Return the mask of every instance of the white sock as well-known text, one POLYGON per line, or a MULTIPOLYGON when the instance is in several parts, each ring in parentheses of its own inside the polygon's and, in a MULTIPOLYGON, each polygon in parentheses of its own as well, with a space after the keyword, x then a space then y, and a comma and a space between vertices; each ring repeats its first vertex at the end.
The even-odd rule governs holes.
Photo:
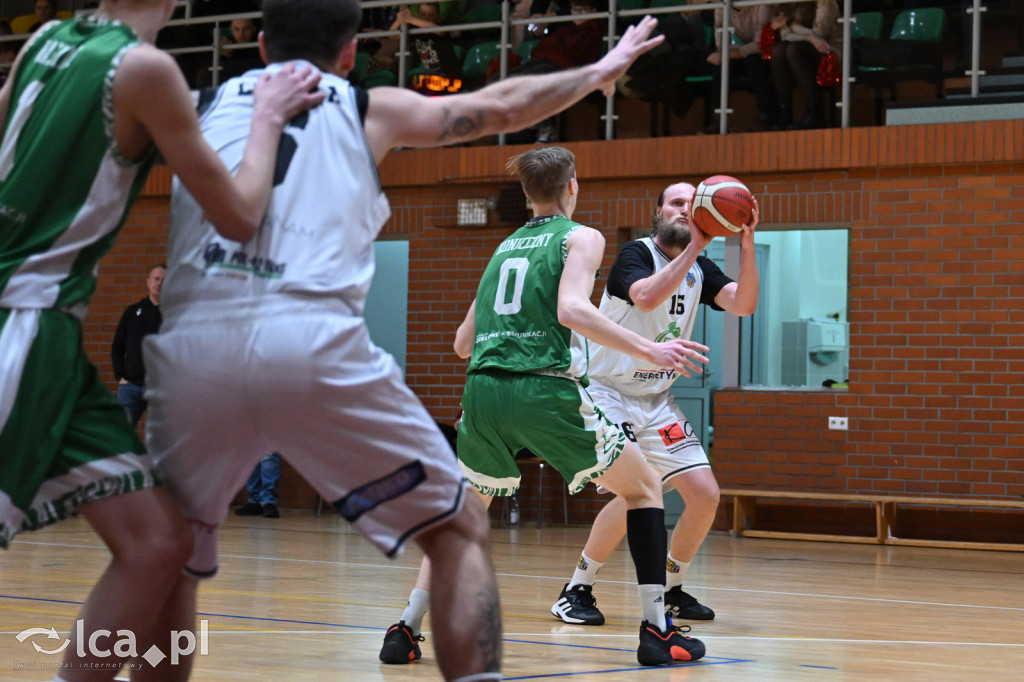
POLYGON ((640 599, 643 609, 643 619, 647 621, 651 624, 657 626, 659 630, 664 631, 666 627, 664 598, 665 586, 658 584, 640 584, 638 588, 640 599))
POLYGON ((413 589, 410 595, 409 600, 401 618, 412 632, 413 636, 418 636, 422 628, 422 623, 429 606, 429 591, 421 589, 413 589))
POLYGON ((604 562, 598 562, 586 556, 586 553, 581 552, 576 568, 569 584, 570 588, 580 584, 585 585, 593 585, 596 581, 596 576, 600 568, 604 566, 604 562))
POLYGON ((691 562, 684 562, 674 559, 670 554, 667 559, 666 568, 666 590, 682 585, 691 562))

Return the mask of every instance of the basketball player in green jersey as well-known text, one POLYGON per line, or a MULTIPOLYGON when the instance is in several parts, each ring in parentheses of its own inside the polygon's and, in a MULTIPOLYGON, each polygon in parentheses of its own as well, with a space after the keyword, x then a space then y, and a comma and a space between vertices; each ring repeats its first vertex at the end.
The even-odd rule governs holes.
POLYGON ((0 423, 0 547, 7 547, 16 533, 37 529, 80 511, 111 550, 113 559, 82 607, 57 680, 111 680, 128 655, 145 653, 151 645, 169 646, 169 624, 155 622, 191 551, 191 532, 164 491, 132 427, 83 351, 81 322, 96 284, 98 261, 109 250, 154 161, 156 149, 201 202, 213 222, 233 238, 244 240, 257 229, 270 196, 278 141, 286 120, 324 99, 322 94, 308 92, 319 83, 319 73, 291 69, 258 85, 253 94, 256 104, 246 156, 235 178, 202 138, 187 86, 174 60, 151 45, 175 6, 174 0, 103 0, 96 15, 41 27, 22 51, 0 93, 0 117, 5 122, 0 152, 0 423), (132 631, 138 651, 110 653, 111 641, 98 634, 132 631))
MULTIPOLYGON (((571 221, 579 193, 573 153, 561 147, 542 147, 512 158, 507 168, 518 176, 536 216, 498 246, 482 277, 473 305, 456 334, 455 351, 462 357, 471 357, 462 405, 464 412, 458 436, 458 455, 466 476, 485 500, 514 493, 521 479, 513 456, 525 447, 558 469, 574 494, 594 480, 626 501, 629 545, 636 570, 643 615, 637 659, 641 665, 660 665, 700 659, 706 651, 702 641, 683 635, 689 628, 676 628, 664 614, 663 599, 667 547, 660 481, 631 441, 595 407, 587 392, 588 339, 689 376, 707 362, 705 346, 681 339, 657 343, 620 327, 599 312, 590 299, 606 241, 599 231, 571 221)), ((388 631, 380 658, 386 662, 407 662, 418 639, 423 613, 415 613, 415 604, 421 601, 415 589, 403 619, 388 631)), ((429 563, 424 561, 416 590, 425 590, 429 563)))

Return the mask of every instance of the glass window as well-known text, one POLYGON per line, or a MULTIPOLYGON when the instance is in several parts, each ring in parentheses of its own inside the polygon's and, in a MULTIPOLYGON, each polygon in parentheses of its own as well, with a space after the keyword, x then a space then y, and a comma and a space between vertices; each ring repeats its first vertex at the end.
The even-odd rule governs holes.
MULTIPOLYGON (((754 315, 740 320, 739 339, 739 386, 788 386, 822 388, 846 385, 849 368, 848 291, 848 247, 849 231, 845 229, 786 229, 782 230, 757 230, 755 240, 760 282, 759 305, 754 315)), ((726 272, 738 271, 739 247, 735 251, 736 266, 726 272)))

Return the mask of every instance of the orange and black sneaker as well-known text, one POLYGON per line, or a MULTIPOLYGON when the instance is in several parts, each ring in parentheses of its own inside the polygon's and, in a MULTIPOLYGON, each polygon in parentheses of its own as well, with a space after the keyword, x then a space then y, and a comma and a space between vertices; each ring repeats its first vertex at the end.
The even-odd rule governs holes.
POLYGON ((414 635, 403 619, 392 626, 387 630, 379 657, 382 662, 390 664, 406 664, 421 658, 422 653, 418 643, 426 639, 421 635, 414 635))
POLYGON ((654 666, 670 664, 677 662, 695 661, 705 656, 705 645, 699 640, 685 635, 690 631, 689 626, 673 626, 670 619, 666 619, 667 623, 666 628, 663 632, 647 621, 643 622, 640 629, 640 643, 637 653, 637 660, 641 665, 654 666))

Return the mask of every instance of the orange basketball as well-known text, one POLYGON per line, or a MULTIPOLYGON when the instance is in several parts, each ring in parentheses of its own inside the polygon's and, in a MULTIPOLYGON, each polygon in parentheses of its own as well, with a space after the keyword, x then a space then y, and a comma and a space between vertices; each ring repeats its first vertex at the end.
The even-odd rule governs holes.
POLYGON ((754 204, 754 199, 748 188, 734 177, 723 175, 715 175, 701 182, 697 188, 692 202, 690 218, 705 235, 726 237, 741 231, 743 225, 750 221, 754 204))

